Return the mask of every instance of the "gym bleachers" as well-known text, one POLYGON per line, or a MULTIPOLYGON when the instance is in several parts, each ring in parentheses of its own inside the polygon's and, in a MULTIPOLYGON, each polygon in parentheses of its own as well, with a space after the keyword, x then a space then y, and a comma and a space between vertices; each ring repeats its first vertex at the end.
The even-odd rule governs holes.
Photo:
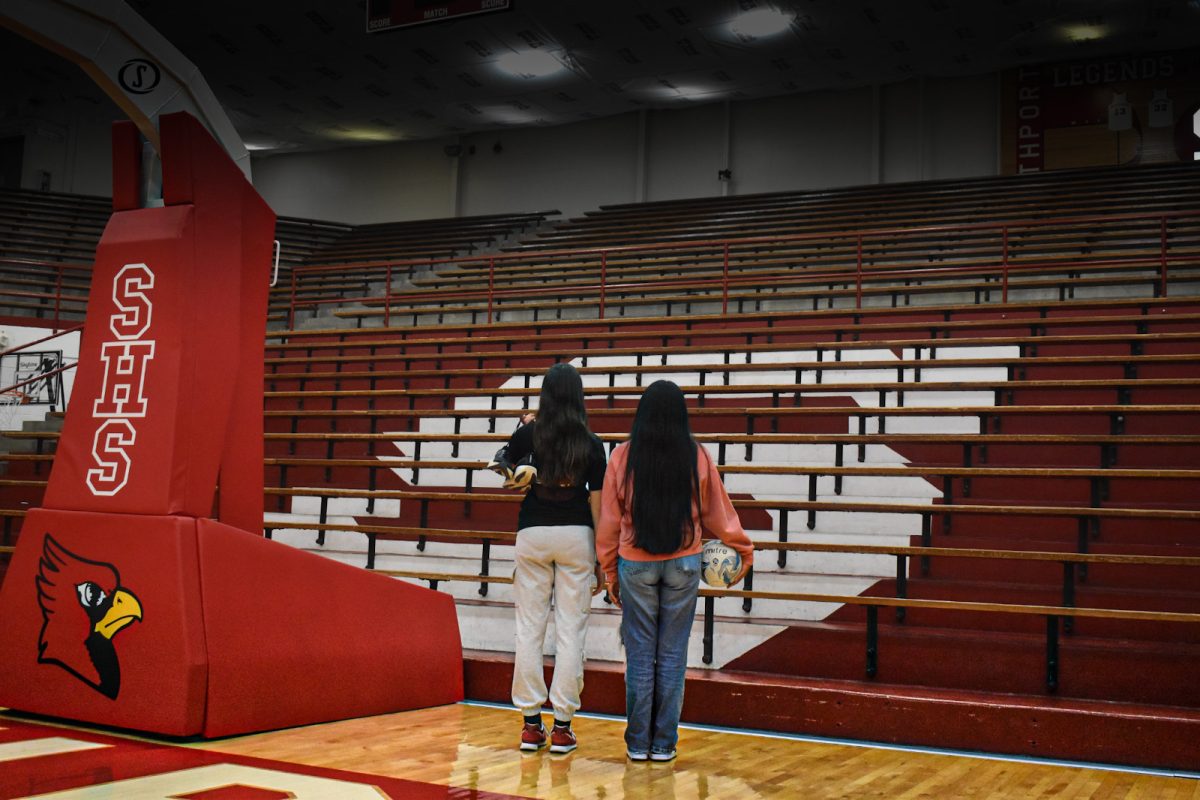
MULTIPOLYGON (((361 325, 431 322, 692 314, 722 311, 921 304, 954 295, 969 303, 978 296, 999 292, 1003 299, 1092 296, 1125 290, 1161 292, 1164 262, 1173 281, 1192 282, 1200 240, 1200 195, 1191 166, 1146 168, 1135 179, 1118 170, 1099 170, 1023 180, 996 178, 649 204, 639 207, 615 206, 522 239, 501 253, 456 260, 454 266, 413 277, 410 289, 357 296, 355 304, 326 314, 361 325), (1090 264, 1086 276, 1072 268, 1078 261, 1090 264)), ((305 297, 296 296, 293 307, 305 308, 305 297)))
POLYGON ((111 212, 111 201, 106 198, 6 189, 0 191, 0 313, 17 316, 78 321, 83 318, 90 279, 90 263, 104 226, 111 212))
MULTIPOLYGON (((1020 692, 1045 690, 1046 606, 1133 612, 1149 620, 1080 616, 1058 644, 1078 670, 1053 678, 1057 693, 1077 697, 1157 704, 1178 687, 1176 647, 1195 647, 1197 627, 1170 615, 1198 610, 1186 576, 1200 554, 1188 538, 1200 515, 1186 495, 1197 470, 1196 301, 1191 298, 1113 298, 1000 304, 996 295, 980 304, 581 321, 512 322, 481 326, 296 333, 268 355, 269 497, 275 536, 410 579, 419 575, 461 598, 468 647, 503 649, 511 630, 505 623, 515 502, 481 466, 510 431, 521 408, 535 406, 539 375, 555 360, 572 360, 585 374, 592 424, 613 444, 627 432, 639 386, 665 376, 686 387, 699 437, 717 458, 744 521, 762 548, 750 596, 713 598, 710 637, 698 623, 693 664, 845 680, 866 679, 866 628, 876 625, 874 681, 1020 692), (928 651, 934 641, 953 655, 997 635, 1026 667, 1001 674, 959 665, 915 675, 905 654, 928 651), (1129 638, 1153 642, 1164 656, 1141 672, 1113 668, 1129 638), (873 614, 855 601, 818 603, 835 596, 915 601, 902 616, 873 614), (788 654, 811 651, 838 655, 799 661, 788 654), (1101 681, 1081 659, 1107 664, 1101 681), (1005 605, 1008 613, 954 603, 1005 605)), ((618 661, 613 614, 596 614, 593 657, 618 661)))
MULTIPOLYGON (((450 592, 458 599, 465 646, 476 654, 512 652, 511 579, 517 496, 482 467, 536 400, 541 374, 556 361, 571 361, 584 375, 591 425, 611 447, 626 436, 641 386, 665 377, 685 387, 697 437, 712 453, 758 552, 752 580, 736 591, 706 591, 693 634, 690 664, 735 674, 846 682, 860 692, 904 688, 1104 701, 1121 710, 1200 706, 1188 666, 1200 652, 1200 596, 1193 577, 1200 562, 1200 504, 1193 489, 1200 474, 1200 302, 1194 287, 1200 260, 1200 196, 1194 168, 1173 166, 608 207, 461 266, 412 275, 399 293, 373 266, 292 273, 307 296, 278 290, 273 304, 326 309, 308 326, 268 334, 264 530, 279 541, 450 592), (312 288, 307 276, 349 289, 312 288), (686 242, 687 252, 649 245, 686 242)), ((7 545, 18 535, 22 508, 36 503, 53 457, 53 431, 8 432, 0 495, 7 545)), ((597 598, 589 634, 589 657, 620 662, 615 610, 597 598)))
MULTIPOLYGON (((371 267, 418 257, 430 264, 506 241, 522 231, 539 228, 555 211, 434 219, 360 226, 283 216, 277 220, 278 272, 273 274, 275 299, 296 294, 309 302, 336 301, 350 293, 366 293, 377 287, 384 276, 371 272, 371 267), (322 274, 309 274, 300 288, 292 283, 292 271, 299 266, 336 265, 322 274)), ((83 318, 96 245, 111 212, 111 201, 106 198, 21 190, 4 190, 0 192, 0 314, 75 322, 83 318)), ((395 279, 406 279, 411 270, 395 270, 395 279)), ((275 301, 271 308, 284 309, 288 304, 275 301)))
POLYGON ((298 271, 288 270, 273 290, 269 318, 273 324, 284 323, 289 327, 297 322, 296 301, 316 311, 329 304, 340 305, 347 297, 367 295, 398 283, 407 286, 413 275, 454 257, 503 242, 527 229, 536 229, 558 211, 488 215, 354 226, 347 226, 338 237, 305 255, 306 268, 298 271))

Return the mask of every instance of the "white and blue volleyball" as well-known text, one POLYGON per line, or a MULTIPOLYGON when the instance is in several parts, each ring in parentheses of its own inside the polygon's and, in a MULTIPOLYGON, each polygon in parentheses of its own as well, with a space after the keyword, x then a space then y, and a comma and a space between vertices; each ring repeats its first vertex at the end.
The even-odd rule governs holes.
POLYGON ((737 551, 725 544, 719 540, 714 539, 706 542, 702 552, 701 564, 703 581, 708 585, 720 588, 728 587, 741 568, 741 558, 737 551))

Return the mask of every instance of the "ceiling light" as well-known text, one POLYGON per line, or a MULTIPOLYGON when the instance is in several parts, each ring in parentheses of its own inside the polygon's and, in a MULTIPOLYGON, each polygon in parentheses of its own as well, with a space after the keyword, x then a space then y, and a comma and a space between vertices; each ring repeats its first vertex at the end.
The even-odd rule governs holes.
POLYGON ((704 87, 697 85, 671 85, 669 86, 662 86, 651 89, 651 94, 659 98, 665 99, 687 101, 712 100, 719 99, 724 96, 724 90, 704 87))
POLYGON ((362 127, 364 128, 351 128, 339 130, 333 129, 329 131, 329 137, 346 141, 369 142, 388 142, 400 140, 401 135, 392 131, 387 131, 376 128, 362 127))
POLYGON ((1103 38, 1105 34, 1105 28, 1100 25, 1094 25, 1080 24, 1082 25, 1066 26, 1065 32, 1068 38, 1073 41, 1078 42, 1094 41, 1103 38))
POLYGON ((506 73, 528 79, 547 76, 565 69, 564 65, 550 53, 542 50, 529 50, 501 54, 495 61, 496 66, 501 70, 506 73))
POLYGON ((243 139, 243 145, 246 150, 255 152, 280 150, 295 147, 295 143, 261 136, 257 136, 252 139, 243 139))
POLYGON ((533 124, 537 119, 536 115, 531 111, 527 111, 505 107, 485 107, 482 110, 489 119, 502 124, 515 125, 533 124))
POLYGON ((793 16, 772 8, 756 8, 740 15, 729 24, 730 30, 741 39, 752 39, 772 36, 787 30, 793 22, 793 16))

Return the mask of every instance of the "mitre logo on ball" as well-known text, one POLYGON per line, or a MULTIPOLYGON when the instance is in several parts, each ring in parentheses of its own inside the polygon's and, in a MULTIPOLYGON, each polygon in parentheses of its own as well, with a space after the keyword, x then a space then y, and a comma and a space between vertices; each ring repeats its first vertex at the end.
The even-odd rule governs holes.
POLYGON ((47 533, 36 579, 38 598, 44 621, 38 644, 38 662, 61 667, 109 698, 116 699, 120 688, 120 665, 114 638, 127 626, 142 619, 142 608, 136 596, 121 584, 120 575, 114 565, 82 557, 66 549, 47 533))

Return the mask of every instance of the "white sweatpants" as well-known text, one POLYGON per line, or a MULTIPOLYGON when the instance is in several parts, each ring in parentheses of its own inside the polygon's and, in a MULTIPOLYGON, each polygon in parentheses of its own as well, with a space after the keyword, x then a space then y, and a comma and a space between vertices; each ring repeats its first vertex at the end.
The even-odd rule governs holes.
POLYGON ((569 722, 579 707, 583 683, 584 648, 588 613, 590 609, 595 559, 594 533, 590 526, 536 526, 519 530, 516 540, 516 566, 514 580, 516 615, 515 662, 512 689, 513 704, 526 716, 538 714, 547 698, 543 667, 543 654, 552 597, 555 611, 555 663, 549 695, 556 719, 569 722))

